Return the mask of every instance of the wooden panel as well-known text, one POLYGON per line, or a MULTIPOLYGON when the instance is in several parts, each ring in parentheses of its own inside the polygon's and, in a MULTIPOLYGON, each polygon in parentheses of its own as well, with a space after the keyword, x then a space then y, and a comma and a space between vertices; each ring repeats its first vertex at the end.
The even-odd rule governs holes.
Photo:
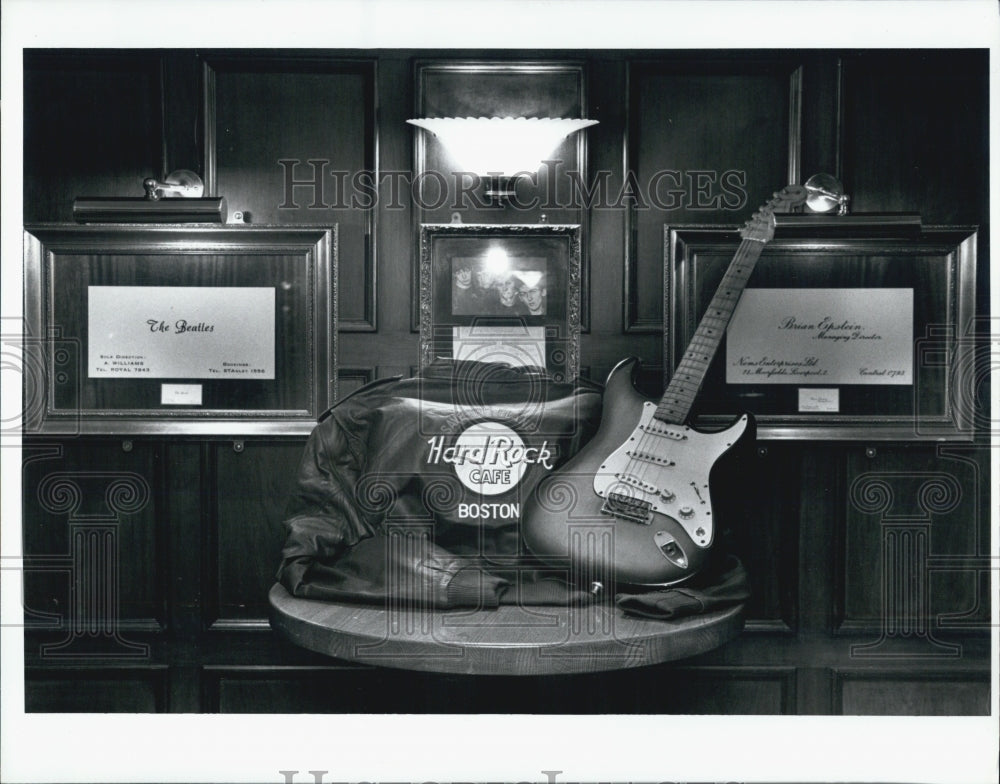
POLYGON ((794 671, 783 669, 744 671, 736 669, 654 668, 600 675, 523 677, 442 675, 383 669, 351 668, 218 668, 206 668, 203 677, 205 709, 227 713, 494 713, 573 714, 634 713, 715 714, 779 714, 794 709, 794 671))
POLYGON ((800 77, 795 63, 717 62, 668 65, 639 62, 630 63, 628 100, 629 108, 626 184, 637 197, 623 201, 629 208, 629 227, 626 234, 625 327, 626 331, 659 331, 662 323, 662 224, 723 223, 745 219, 774 192, 798 176, 800 77))
POLYGON ((203 557, 192 557, 191 543, 204 541, 205 509, 206 500, 211 497, 208 492, 208 447, 202 443, 182 441, 164 444, 164 464, 169 467, 164 471, 164 524, 166 532, 169 566, 169 582, 164 599, 167 605, 169 630, 171 634, 191 639, 201 630, 203 621, 200 604, 202 600, 203 557))
POLYGON ((157 56, 78 53, 47 54, 27 51, 24 64, 24 222, 72 220, 72 201, 78 196, 144 196, 143 179, 163 176, 163 133, 161 115, 160 61, 157 56))
POLYGON ((126 669, 122 668, 108 669, 69 668, 56 671, 46 668, 33 668, 26 671, 25 690, 25 712, 80 713, 154 713, 167 711, 167 667, 151 667, 126 669))
POLYGON ((25 600, 30 611, 53 613, 73 626, 72 617, 85 626, 84 615, 105 630, 121 623, 158 624, 162 617, 165 580, 159 522, 158 476, 159 448, 154 442, 105 440, 65 443, 61 458, 28 462, 23 473, 24 510, 25 600), (112 604, 103 604, 102 595, 112 604))
POLYGON ((987 51, 942 51, 862 53, 844 57, 844 183, 854 211, 918 211, 926 224, 961 223, 977 224, 988 219, 986 212, 988 113, 987 51))
POLYGON ((840 134, 841 130, 841 58, 820 51, 803 54, 801 156, 800 171, 803 182, 816 173, 825 172, 842 179, 840 134))
POLYGON ((206 70, 206 186, 210 192, 226 198, 230 215, 239 210, 253 224, 339 224, 339 284, 345 293, 340 302, 340 327, 342 331, 367 331, 376 329, 374 224, 377 175, 375 167, 375 63, 259 57, 235 59, 209 58, 206 70))
POLYGON ((204 178, 204 161, 202 140, 196 130, 201 127, 203 103, 202 98, 202 63, 194 50, 162 50, 162 65, 164 174, 179 169, 186 169, 194 171, 204 178))
MULTIPOLYGON (((664 712, 679 714, 762 714, 771 715, 793 713, 795 709, 795 689, 794 670, 774 668, 746 669, 675 670, 665 684, 666 690, 660 692, 664 700, 664 712)), ((637 689, 648 688, 648 681, 644 684, 636 684, 637 689)))
MULTIPOLYGON (((979 258, 990 259, 988 179, 989 147, 988 53, 984 50, 970 51, 959 50, 923 51, 917 52, 866 52, 843 58, 843 181, 854 211, 919 211, 925 224, 966 224, 979 226, 979 258)), ((979 263, 976 302, 980 313, 989 312, 990 264, 979 263)))
POLYGON ((981 548, 976 529, 979 486, 974 466, 955 461, 942 461, 933 449, 878 448, 870 457, 861 446, 846 452, 847 475, 846 486, 847 499, 843 586, 844 625, 869 625, 889 635, 922 636, 933 634, 940 613, 963 614, 973 609, 982 624, 988 622, 988 603, 979 601, 979 568, 965 559, 977 557, 981 548))
POLYGON ((304 440, 282 441, 246 441, 239 452, 230 442, 213 446, 216 465, 215 486, 218 540, 210 551, 215 553, 217 559, 209 565, 210 573, 206 581, 217 598, 216 610, 211 610, 212 596, 208 597, 208 621, 216 626, 256 620, 265 626, 268 610, 267 594, 273 584, 286 534, 281 524, 302 454, 304 440))
POLYGON ((344 367, 342 366, 338 368, 338 400, 344 399, 354 392, 375 379, 375 367, 344 367))
MULTIPOLYGON (((622 252, 627 210, 595 207, 588 210, 589 228, 588 254, 594 260, 590 267, 588 314, 590 331, 594 338, 587 350, 593 370, 592 379, 603 381, 612 366, 629 354, 642 357, 648 362, 659 362, 659 340, 653 342, 642 339, 628 342, 622 350, 612 343, 622 338, 622 252)), ((604 180, 608 190, 616 190, 624 175, 625 162, 622 147, 626 132, 626 103, 622 98, 626 94, 627 74, 626 62, 621 54, 597 56, 587 62, 588 118, 598 120, 599 124, 586 129, 588 181, 594 184, 604 180)), ((583 339, 586 346, 588 336, 584 334, 583 339)))
POLYGON ((761 442, 737 460, 719 466, 719 473, 712 476, 713 495, 726 513, 718 546, 728 548, 740 557, 749 575, 751 595, 748 605, 748 627, 780 630, 795 629, 797 622, 796 595, 797 591, 799 524, 797 513, 798 482, 801 461, 798 450, 781 444, 761 442))
POLYGON ((944 716, 989 715, 990 709, 989 673, 964 675, 930 674, 923 677, 913 673, 858 673, 843 671, 836 675, 834 701, 836 713, 847 715, 873 715, 944 716))
POLYGON ((839 575, 843 575, 843 522, 845 501, 843 492, 844 470, 843 448, 824 444, 809 444, 800 449, 797 476, 784 491, 790 494, 794 485, 799 496, 799 505, 791 512, 798 525, 799 578, 796 596, 799 631, 828 633, 833 628, 835 593, 839 575))

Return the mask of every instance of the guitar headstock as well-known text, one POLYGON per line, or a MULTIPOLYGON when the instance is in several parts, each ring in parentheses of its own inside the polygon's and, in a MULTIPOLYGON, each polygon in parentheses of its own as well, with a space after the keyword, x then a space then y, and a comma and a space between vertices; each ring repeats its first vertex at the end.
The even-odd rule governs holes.
POLYGON ((803 186, 795 184, 790 184, 774 194, 773 198, 760 208, 746 223, 739 233, 742 238, 766 243, 773 239, 775 222, 773 213, 780 212, 791 212, 800 207, 805 203, 807 192, 803 186))

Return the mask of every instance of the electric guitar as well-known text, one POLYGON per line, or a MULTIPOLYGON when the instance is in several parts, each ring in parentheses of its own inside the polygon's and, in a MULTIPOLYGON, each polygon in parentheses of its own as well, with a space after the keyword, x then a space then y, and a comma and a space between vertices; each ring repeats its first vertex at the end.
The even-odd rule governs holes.
POLYGON ((659 403, 646 399, 636 391, 632 379, 639 362, 628 358, 613 369, 606 382, 601 424, 595 436, 561 468, 541 481, 526 500, 521 532, 530 552, 544 561, 573 564, 581 574, 600 575, 615 582, 642 585, 666 585, 682 582, 697 573, 707 561, 715 530, 709 476, 716 461, 740 442, 755 437, 753 417, 745 413, 724 431, 702 432, 687 424, 689 412, 737 304, 765 244, 774 237, 774 212, 789 211, 805 202, 806 189, 790 184, 759 210, 740 231, 742 241, 659 403))

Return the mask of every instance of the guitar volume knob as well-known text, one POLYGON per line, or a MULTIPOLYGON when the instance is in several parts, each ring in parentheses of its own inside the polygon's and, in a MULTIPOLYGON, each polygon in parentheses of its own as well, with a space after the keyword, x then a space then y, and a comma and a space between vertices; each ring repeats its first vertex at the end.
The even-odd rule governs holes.
POLYGON ((679 516, 684 519, 690 519, 694 517, 694 509, 689 506, 683 506, 678 511, 679 516))

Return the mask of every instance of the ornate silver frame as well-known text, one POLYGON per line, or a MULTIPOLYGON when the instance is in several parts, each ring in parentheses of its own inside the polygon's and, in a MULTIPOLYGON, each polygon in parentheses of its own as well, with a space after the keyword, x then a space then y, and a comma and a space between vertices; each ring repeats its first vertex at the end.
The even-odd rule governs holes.
POLYGON ((442 243, 455 238, 465 238, 474 248, 477 243, 501 242, 509 245, 512 249, 529 247, 538 240, 556 240, 563 251, 561 259, 566 266, 562 274, 566 284, 563 292, 565 317, 557 323, 545 323, 546 329, 555 328, 554 334, 565 346, 565 368, 568 381, 578 376, 580 365, 581 299, 581 227, 577 224, 457 224, 423 224, 420 228, 420 256, 417 274, 417 284, 414 288, 414 309, 419 315, 420 351, 420 368, 427 367, 435 358, 435 328, 442 325, 442 315, 438 311, 440 297, 436 297, 434 275, 436 266, 447 262, 442 252, 442 243))

